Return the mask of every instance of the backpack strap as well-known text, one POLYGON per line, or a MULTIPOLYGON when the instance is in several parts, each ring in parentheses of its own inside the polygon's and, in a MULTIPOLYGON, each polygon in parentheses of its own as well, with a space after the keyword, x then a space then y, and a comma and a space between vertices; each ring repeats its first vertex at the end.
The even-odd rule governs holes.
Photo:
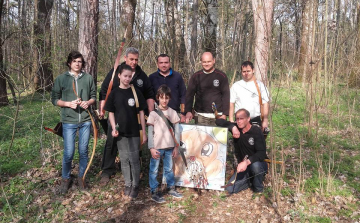
POLYGON ((261 115, 260 117, 262 121, 264 117, 263 112, 263 107, 261 94, 260 89, 258 85, 256 78, 254 81, 256 88, 258 92, 259 100, 260 110, 261 115))
POLYGON ((139 108, 139 103, 135 88, 134 87, 132 84, 130 86, 132 90, 134 96, 136 108, 137 113, 137 117, 139 126, 140 138, 140 145, 141 145, 143 138, 142 128, 140 119, 139 108))

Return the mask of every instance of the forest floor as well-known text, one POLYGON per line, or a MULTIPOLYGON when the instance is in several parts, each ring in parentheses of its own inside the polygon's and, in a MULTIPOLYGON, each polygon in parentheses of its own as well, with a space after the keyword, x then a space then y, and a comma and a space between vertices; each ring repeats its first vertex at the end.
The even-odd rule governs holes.
MULTIPOLYGON (((165 194, 166 203, 158 204, 151 200, 147 170, 149 154, 144 153, 144 164, 139 197, 132 201, 123 197, 124 182, 120 169, 105 187, 100 186, 100 166, 105 138, 100 137, 92 166, 87 176, 89 191, 79 191, 75 177, 72 186, 67 194, 61 196, 58 191, 61 177, 62 140, 53 134, 43 131, 41 127, 56 125, 60 113, 49 101, 49 95, 24 97, 19 107, 19 115, 16 119, 16 106, 8 106, 0 109, 0 177, 1 183, 0 222, 360 222, 360 119, 359 90, 339 91, 339 98, 318 110, 319 127, 312 132, 312 137, 307 136, 308 128, 304 117, 305 101, 302 89, 296 86, 291 88, 279 88, 273 95, 274 104, 272 108, 273 120, 271 136, 267 140, 268 152, 277 154, 277 159, 285 161, 285 166, 271 164, 271 171, 266 176, 264 193, 260 196, 254 196, 251 188, 230 196, 225 191, 207 190, 195 191, 194 189, 178 187, 177 190, 185 196, 181 199, 175 199, 165 194), (14 124, 15 138, 11 141, 14 124)), ((76 176, 78 167, 78 157, 75 153, 72 175, 76 176)), ((231 168, 230 162, 227 162, 227 179, 231 168)), ((91 139, 89 148, 93 148, 91 139)))

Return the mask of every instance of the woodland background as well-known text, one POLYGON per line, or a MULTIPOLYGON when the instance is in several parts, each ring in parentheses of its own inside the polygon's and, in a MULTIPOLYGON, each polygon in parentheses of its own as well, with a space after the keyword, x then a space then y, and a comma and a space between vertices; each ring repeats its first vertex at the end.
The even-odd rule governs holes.
POLYGON ((207 222, 217 221, 238 222, 317 221, 327 222, 336 221, 359 222, 360 164, 360 104, 360 3, 355 0, 188 0, 124 0, 120 1, 108 0, 40 0, 30 1, 0 0, 0 124, 0 167, 2 195, 0 204, 2 221, 103 221, 107 219, 111 222, 121 221, 150 222, 161 220, 165 221, 194 222, 201 220, 207 222), (174 69, 181 72, 186 82, 195 71, 201 69, 200 56, 204 51, 212 51, 216 56, 216 67, 227 73, 230 83, 240 79, 241 63, 245 60, 254 61, 257 77, 269 87, 272 100, 270 121, 271 133, 267 140, 268 152, 273 159, 285 161, 285 165, 271 165, 265 197, 252 199, 250 191, 229 198, 216 191, 208 192, 210 196, 199 196, 187 190, 182 191, 188 198, 182 201, 169 200, 168 204, 159 207, 163 215, 144 210, 141 206, 155 206, 148 199, 148 191, 144 189, 143 194, 144 200, 133 203, 125 203, 119 195, 121 182, 119 178, 104 189, 97 186, 104 138, 99 141, 90 181, 93 187, 89 193, 82 194, 73 189, 71 193, 63 197, 58 196, 55 189, 59 182, 61 166, 62 143, 60 139, 44 131, 42 127, 55 125, 59 120, 59 110, 50 103, 50 96, 53 80, 67 69, 65 62, 70 50, 78 50, 85 56, 87 72, 93 76, 99 88, 105 76, 112 67, 121 41, 125 36, 126 46, 134 46, 140 50, 139 64, 148 75, 156 70, 156 56, 162 52, 170 55, 174 69), (207 207, 207 213, 197 207, 207 207))

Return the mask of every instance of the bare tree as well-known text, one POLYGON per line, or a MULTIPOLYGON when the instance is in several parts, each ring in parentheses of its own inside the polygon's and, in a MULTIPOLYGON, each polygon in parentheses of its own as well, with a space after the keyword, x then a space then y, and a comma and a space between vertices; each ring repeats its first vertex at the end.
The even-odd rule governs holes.
MULTIPOLYGON (((3 61, 4 60, 3 55, 3 40, 1 35, 0 38, 0 106, 4 106, 9 104, 9 101, 7 95, 7 88, 5 75, 3 61)), ((3 15, 2 15, 4 3, 4 0, 0 0, 0 26, 2 30, 2 21, 3 15)))
POLYGON ((97 83, 97 68, 98 46, 98 31, 99 9, 99 0, 93 0, 91 1, 87 0, 81 0, 80 3, 79 39, 78 46, 79 51, 82 53, 86 62, 85 71, 93 76, 94 82, 97 83))
POLYGON ((53 83, 53 75, 51 65, 51 40, 50 21, 52 9, 53 4, 54 0, 38 0, 36 5, 35 16, 36 19, 34 25, 34 41, 35 45, 34 50, 34 64, 33 68, 34 76, 34 87, 36 91, 51 91, 53 83))
POLYGON ((204 0, 204 2, 206 9, 206 18, 205 25, 204 30, 205 28, 204 41, 204 50, 213 53, 213 55, 216 55, 217 38, 217 34, 216 29, 217 31, 218 17, 218 4, 217 0, 204 0))
POLYGON ((255 35, 255 56, 254 65, 255 73, 257 78, 264 81, 267 79, 268 64, 269 52, 270 51, 271 29, 272 20, 274 1, 272 0, 252 0, 253 14, 254 19, 255 35))
POLYGON ((122 5, 121 14, 121 31, 123 32, 127 31, 126 32, 125 36, 126 40, 130 41, 129 44, 131 45, 133 41, 132 42, 133 34, 133 27, 135 19, 135 14, 137 1, 135 0, 124 0, 122 5))

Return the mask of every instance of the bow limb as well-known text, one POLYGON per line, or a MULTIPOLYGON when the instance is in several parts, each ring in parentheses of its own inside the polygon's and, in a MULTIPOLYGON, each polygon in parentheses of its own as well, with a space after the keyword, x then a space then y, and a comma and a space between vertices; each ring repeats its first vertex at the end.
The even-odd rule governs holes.
POLYGON ((91 120, 93 128, 94 139, 93 148, 91 156, 90 161, 89 161, 83 176, 82 179, 84 186, 85 184, 84 185, 85 182, 85 178, 88 171, 90 167, 94 157, 96 146, 97 142, 98 130, 97 128, 93 117, 90 113, 88 109, 87 110, 88 114, 89 113, 91 120))

